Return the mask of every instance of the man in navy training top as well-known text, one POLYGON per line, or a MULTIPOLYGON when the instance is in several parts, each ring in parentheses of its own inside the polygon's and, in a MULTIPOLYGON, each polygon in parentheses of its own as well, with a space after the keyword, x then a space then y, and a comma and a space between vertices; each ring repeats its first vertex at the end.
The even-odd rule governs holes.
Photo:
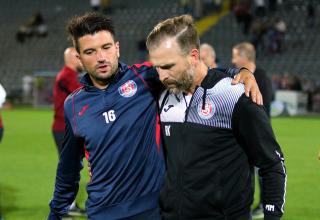
MULTIPOLYGON (((160 220, 160 214, 158 206, 159 193, 163 183, 165 166, 160 138, 160 129, 157 102, 158 95, 163 88, 156 71, 150 63, 137 64, 132 66, 119 62, 119 43, 115 39, 115 31, 111 21, 102 15, 94 13, 84 15, 73 18, 68 25, 68 31, 72 38, 80 60, 87 73, 81 80, 83 87, 75 91, 66 99, 64 107, 66 131, 57 171, 54 195, 50 203, 51 210, 48 219, 60 219, 68 210, 77 193, 83 156, 88 160, 90 175, 90 180, 87 186, 88 198, 86 202, 86 208, 88 219, 94 220, 115 219, 160 220)), ((260 93, 253 75, 244 69, 236 81, 245 81, 253 97, 258 102, 262 102, 260 93)))

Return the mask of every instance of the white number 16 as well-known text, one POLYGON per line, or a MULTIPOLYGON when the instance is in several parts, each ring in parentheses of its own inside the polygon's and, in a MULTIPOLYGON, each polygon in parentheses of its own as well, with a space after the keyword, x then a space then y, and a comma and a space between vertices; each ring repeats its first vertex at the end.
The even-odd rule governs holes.
POLYGON ((116 120, 116 118, 114 110, 109 110, 111 111, 105 112, 104 111, 103 115, 105 118, 106 123, 109 124, 107 123, 112 122, 116 120))

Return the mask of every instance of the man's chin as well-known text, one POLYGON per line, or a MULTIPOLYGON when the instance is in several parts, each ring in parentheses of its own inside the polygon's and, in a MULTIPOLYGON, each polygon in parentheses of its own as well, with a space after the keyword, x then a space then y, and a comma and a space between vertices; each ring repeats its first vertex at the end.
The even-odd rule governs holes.
POLYGON ((178 94, 182 91, 180 90, 176 87, 167 87, 167 89, 168 89, 170 93, 177 94, 178 94))
POLYGON ((181 89, 178 88, 176 84, 172 83, 170 84, 165 84, 166 89, 171 93, 177 94, 181 92, 181 89))
POLYGON ((97 77, 101 79, 102 80, 107 80, 113 77, 115 75, 113 74, 108 71, 109 72, 98 72, 97 77))
POLYGON ((95 79, 102 82, 106 82, 108 83, 113 80, 115 74, 105 73, 96 73, 96 75, 94 77, 95 79))

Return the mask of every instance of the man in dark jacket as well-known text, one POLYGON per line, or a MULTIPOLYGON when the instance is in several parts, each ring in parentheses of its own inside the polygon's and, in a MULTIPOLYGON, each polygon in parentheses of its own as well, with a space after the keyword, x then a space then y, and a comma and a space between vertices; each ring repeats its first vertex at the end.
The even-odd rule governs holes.
POLYGON ((254 165, 260 168, 259 173, 263 180, 264 206, 265 220, 277 220, 282 217, 285 199, 286 177, 283 154, 275 138, 267 115, 263 107, 257 105, 244 95, 245 90, 242 84, 231 85, 232 79, 215 69, 208 69, 200 58, 199 51, 199 39, 192 17, 185 15, 165 20, 156 25, 147 38, 147 46, 151 61, 158 71, 159 77, 167 89, 162 93, 159 101, 161 126, 163 134, 166 155, 167 171, 165 182, 160 195, 160 206, 164 220, 217 219, 244 220, 251 219, 250 207, 253 201, 252 173, 254 165))

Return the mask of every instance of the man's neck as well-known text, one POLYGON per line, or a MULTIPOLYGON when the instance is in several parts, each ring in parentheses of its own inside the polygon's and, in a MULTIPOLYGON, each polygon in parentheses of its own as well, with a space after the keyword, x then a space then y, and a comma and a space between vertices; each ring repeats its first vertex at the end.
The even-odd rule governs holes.
POLYGON ((119 71, 119 67, 116 71, 116 73, 111 76, 107 79, 103 80, 99 80, 94 78, 89 74, 89 75, 94 86, 97 87, 97 88, 102 90, 107 88, 112 81, 113 83, 113 81, 115 77, 118 73, 119 71))
POLYGON ((206 76, 208 72, 208 67, 202 62, 200 62, 199 67, 198 65, 195 69, 194 82, 192 88, 186 93, 189 94, 193 94, 195 90, 196 87, 201 85, 201 84, 203 80, 206 76))
POLYGON ((216 62, 215 62, 210 65, 210 69, 214 68, 218 68, 216 67, 218 66, 216 62))
POLYGON ((102 90, 107 88, 109 84, 110 83, 106 84, 103 84, 105 83, 93 81, 93 85, 99 89, 101 89, 102 90))

